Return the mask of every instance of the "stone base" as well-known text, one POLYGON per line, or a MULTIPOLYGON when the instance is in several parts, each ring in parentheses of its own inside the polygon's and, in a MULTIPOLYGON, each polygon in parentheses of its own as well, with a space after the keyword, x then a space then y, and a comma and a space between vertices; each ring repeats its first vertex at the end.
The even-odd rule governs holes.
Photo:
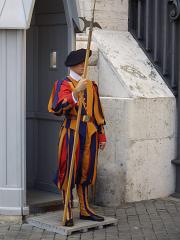
POLYGON ((10 224, 8 225, 13 224, 22 224, 23 221, 22 216, 12 216, 0 215, 0 224, 10 224))
POLYGON ((62 221, 63 215, 63 211, 52 212, 33 217, 28 217, 27 219, 27 223, 39 228, 44 229, 48 231, 57 233, 65 236, 70 235, 75 232, 86 232, 90 229, 94 229, 95 228, 100 229, 108 225, 116 225, 118 220, 110 217, 105 217, 105 221, 101 222, 96 222, 84 220, 80 220, 79 217, 79 212, 76 208, 73 212, 74 218, 74 224, 76 224, 72 227, 67 227, 63 226, 62 221))
POLYGON ((179 193, 176 192, 171 195, 173 199, 177 201, 178 200, 180 199, 180 193, 178 192, 179 193))

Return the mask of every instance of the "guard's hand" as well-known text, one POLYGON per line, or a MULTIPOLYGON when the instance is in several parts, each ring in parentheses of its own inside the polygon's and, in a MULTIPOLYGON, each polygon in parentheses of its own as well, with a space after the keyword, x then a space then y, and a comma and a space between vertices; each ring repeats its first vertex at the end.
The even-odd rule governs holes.
POLYGON ((77 93, 81 93, 80 92, 85 90, 86 89, 88 80, 83 78, 78 82, 78 83, 75 89, 77 93))
POLYGON ((106 142, 100 142, 99 144, 99 148, 102 150, 104 150, 105 146, 106 146, 106 142))

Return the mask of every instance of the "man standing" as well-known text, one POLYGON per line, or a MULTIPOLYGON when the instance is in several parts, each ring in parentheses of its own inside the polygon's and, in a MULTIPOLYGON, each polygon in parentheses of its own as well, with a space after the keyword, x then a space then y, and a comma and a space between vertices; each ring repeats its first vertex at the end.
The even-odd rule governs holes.
MULTIPOLYGON (((86 49, 81 49, 76 51, 72 51, 68 56, 65 62, 66 67, 70 67, 70 75, 63 80, 59 80, 55 82, 49 102, 48 109, 51 112, 57 115, 64 115, 65 119, 60 134, 59 143, 58 158, 59 162, 56 181, 57 186, 63 193, 64 203, 65 199, 67 186, 73 146, 79 102, 78 101, 80 92, 84 91, 84 96, 79 131, 79 137, 76 152, 76 156, 71 188, 71 189, 76 185, 80 206, 80 219, 96 221, 104 221, 103 217, 99 216, 89 207, 88 198, 88 186, 95 184, 97 166, 98 152, 99 147, 102 151, 106 144, 106 138, 104 128, 105 121, 100 100, 97 86, 95 82, 88 80, 82 78, 86 53, 86 49)), ((65 224, 67 226, 73 226, 73 219, 70 202, 68 206, 67 220, 65 224)), ((92 52, 90 52, 91 57, 92 52)))

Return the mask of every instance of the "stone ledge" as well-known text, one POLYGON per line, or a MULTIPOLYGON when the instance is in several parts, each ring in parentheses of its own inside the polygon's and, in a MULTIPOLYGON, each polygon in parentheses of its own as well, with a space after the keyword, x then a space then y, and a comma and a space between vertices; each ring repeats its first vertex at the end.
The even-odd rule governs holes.
MULTIPOLYGON (((118 80, 117 83, 114 83, 114 89, 118 89, 119 87, 120 82, 123 87, 128 93, 130 97, 135 98, 149 98, 170 97, 174 98, 172 93, 166 84, 144 53, 130 33, 128 32, 104 31, 106 30, 101 31, 95 31, 93 35, 94 37, 93 39, 99 49, 101 58, 104 59, 111 70, 116 75, 118 80)), ((112 92, 109 93, 108 90, 109 82, 103 83, 107 85, 106 92, 102 92, 104 96, 114 96, 112 92)), ((103 73, 100 76, 100 82, 103 81, 103 73)), ((121 97, 121 95, 118 96, 121 97)))

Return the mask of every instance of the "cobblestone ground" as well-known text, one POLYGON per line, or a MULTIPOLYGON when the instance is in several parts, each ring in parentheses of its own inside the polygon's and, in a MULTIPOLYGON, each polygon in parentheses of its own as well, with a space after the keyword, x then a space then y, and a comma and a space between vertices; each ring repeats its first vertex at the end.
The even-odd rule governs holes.
POLYGON ((146 201, 135 203, 125 205, 115 209, 111 208, 102 208, 96 207, 98 212, 107 216, 115 216, 118 220, 118 226, 112 226, 99 230, 93 230, 86 233, 79 233, 71 235, 67 238, 60 235, 45 231, 31 226, 27 224, 17 225, 8 225, 0 224, 0 239, 13 240, 26 240, 24 239, 33 240, 101 240, 118 240, 116 239, 127 240, 180 240, 180 200, 170 199, 164 200, 156 200, 146 201))

